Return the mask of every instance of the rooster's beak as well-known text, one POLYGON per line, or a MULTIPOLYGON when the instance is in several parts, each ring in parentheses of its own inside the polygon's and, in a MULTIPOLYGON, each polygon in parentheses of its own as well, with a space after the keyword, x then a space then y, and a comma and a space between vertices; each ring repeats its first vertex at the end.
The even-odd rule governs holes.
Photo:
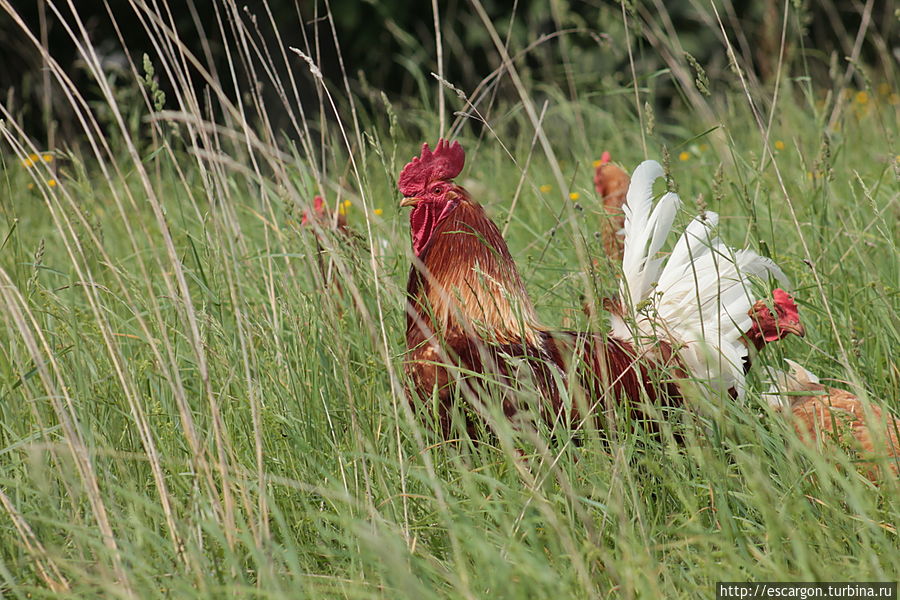
POLYGON ((400 203, 400 207, 406 207, 413 206, 421 200, 417 197, 404 197, 400 203))

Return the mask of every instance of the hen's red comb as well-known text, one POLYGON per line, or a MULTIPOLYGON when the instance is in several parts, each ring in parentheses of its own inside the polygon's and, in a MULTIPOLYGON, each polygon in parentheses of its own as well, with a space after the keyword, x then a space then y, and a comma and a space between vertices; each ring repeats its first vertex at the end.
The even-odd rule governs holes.
POLYGON ((423 144, 421 154, 406 165, 399 176, 398 187, 402 194, 407 197, 413 197, 423 192, 429 183, 434 181, 452 179, 460 173, 464 165, 465 159, 465 153, 459 142, 451 143, 441 138, 432 153, 427 143, 423 144))
POLYGON ((798 307, 792 296, 784 290, 780 288, 776 288, 773 292, 774 301, 775 305, 783 310, 785 314, 784 318, 791 318, 799 321, 799 312, 798 307))
POLYGON ((611 155, 609 151, 604 151, 601 156, 600 161, 600 165, 604 165, 610 162, 611 160, 611 155))

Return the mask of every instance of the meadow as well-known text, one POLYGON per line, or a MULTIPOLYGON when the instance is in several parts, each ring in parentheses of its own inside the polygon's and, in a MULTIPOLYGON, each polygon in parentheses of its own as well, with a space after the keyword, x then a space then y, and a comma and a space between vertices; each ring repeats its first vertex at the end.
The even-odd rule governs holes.
POLYGON ((804 70, 810 53, 795 52, 772 79, 760 83, 726 36, 719 49, 734 65, 707 74, 669 32, 658 39, 667 65, 647 72, 615 6, 608 44, 635 50, 633 70, 598 81, 575 53, 561 81, 542 81, 521 59, 555 40, 507 53, 490 19, 476 20, 501 62, 482 90, 460 89, 424 64, 417 68, 418 93, 401 99, 347 81, 347 72, 321 75, 310 50, 293 51, 275 39, 262 51, 251 20, 235 21, 235 70, 275 63, 312 80, 258 67, 253 75, 278 92, 290 126, 273 126, 260 91, 229 95, 230 74, 213 74, 179 52, 176 34, 151 19, 160 49, 110 78, 76 22, 70 24, 96 88, 93 102, 54 69, 83 133, 81 144, 42 147, 0 103, 0 596, 12 598, 682 598, 713 597, 716 581, 896 581, 900 572, 900 482, 889 477, 877 486, 859 474, 847 452, 809 448, 762 398, 764 369, 790 356, 832 384, 900 413, 900 248, 900 89, 891 78, 855 60, 834 60, 826 78, 804 70), (408 405, 403 370, 405 285, 411 258, 407 213, 400 206, 395 177, 422 144, 442 136, 461 140, 469 157, 459 180, 500 224, 542 319, 550 326, 587 328, 583 299, 615 293, 618 266, 604 256, 598 234, 602 210, 590 178, 603 150, 629 171, 646 157, 661 160, 684 202, 682 225, 705 207, 721 213, 724 239, 774 258, 790 277, 808 334, 768 348, 755 366, 746 399, 700 400, 660 425, 661 434, 630 426, 571 434, 504 427, 483 442, 441 440, 408 405), (348 218, 352 239, 301 222, 316 194, 348 218), (296 87, 316 84, 321 102, 315 115, 302 110, 296 87), (653 95, 664 84, 677 88, 662 110, 653 95), (175 94, 159 88, 160 76, 175 82, 175 94), (204 94, 184 82, 205 79, 204 94))

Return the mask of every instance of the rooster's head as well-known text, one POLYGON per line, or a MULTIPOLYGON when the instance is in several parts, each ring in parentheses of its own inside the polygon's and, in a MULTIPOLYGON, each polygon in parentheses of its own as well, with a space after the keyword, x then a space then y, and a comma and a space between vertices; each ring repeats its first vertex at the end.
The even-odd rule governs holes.
POLYGON ((751 307, 749 314, 753 321, 751 329, 745 334, 758 350, 767 343, 780 340, 792 333, 801 337, 805 336, 805 329, 800 319, 797 305, 791 295, 779 288, 774 290, 772 307, 764 300, 759 300, 751 307))
POLYGON ((414 252, 418 255, 428 242, 435 228, 459 203, 465 196, 465 192, 451 180, 462 171, 465 160, 465 152, 458 142, 449 143, 441 138, 432 152, 427 143, 423 144, 421 155, 412 159, 403 169, 398 180, 398 188, 404 197, 399 206, 413 206, 410 218, 414 252))

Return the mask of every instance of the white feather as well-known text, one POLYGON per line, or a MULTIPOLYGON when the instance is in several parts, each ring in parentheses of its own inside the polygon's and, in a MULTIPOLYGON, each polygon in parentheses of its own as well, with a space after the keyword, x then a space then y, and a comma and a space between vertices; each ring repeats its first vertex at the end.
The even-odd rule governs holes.
POLYGON ((633 307, 649 294, 650 288, 657 278, 661 261, 654 258, 670 232, 672 223, 681 201, 675 193, 667 193, 653 209, 653 183, 665 173, 657 161, 648 160, 640 164, 634 171, 623 209, 625 215, 623 264, 622 297, 628 299, 633 307))
POLYGON ((681 203, 676 193, 667 193, 653 206, 653 183, 665 173, 656 161, 645 161, 635 170, 623 209, 625 214, 625 238, 621 300, 634 326, 621 319, 613 319, 613 334, 619 336, 629 334, 641 346, 648 340, 664 339, 678 348, 679 357, 695 378, 708 384, 711 389, 723 392, 733 389, 740 395, 744 388, 743 359, 748 352, 740 337, 753 325, 748 313, 753 302, 750 285, 751 278, 771 274, 787 285, 785 276, 775 263, 749 250, 733 250, 714 235, 719 216, 708 211, 692 220, 667 257, 656 256, 671 232, 675 215, 681 203))
POLYGON ((789 383, 791 376, 783 371, 768 367, 766 369, 766 376, 762 381, 769 384, 767 391, 761 394, 762 398, 766 401, 771 408, 779 410, 790 408, 790 397, 782 393, 791 391, 789 383))

